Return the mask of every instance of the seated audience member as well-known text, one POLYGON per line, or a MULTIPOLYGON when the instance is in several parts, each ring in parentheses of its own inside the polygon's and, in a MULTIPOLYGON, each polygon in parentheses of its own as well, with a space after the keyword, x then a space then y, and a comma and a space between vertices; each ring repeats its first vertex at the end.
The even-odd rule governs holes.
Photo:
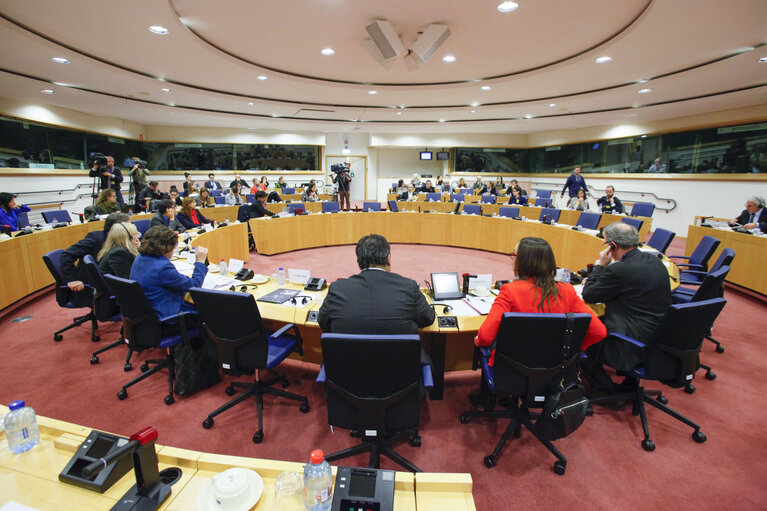
POLYGON ((437 179, 436 184, 434 185, 437 192, 444 193, 450 193, 450 184, 444 180, 443 176, 439 175, 437 179))
POLYGON ((509 199, 509 205, 527 205, 527 199, 522 196, 522 189, 518 186, 516 187, 510 187, 511 192, 511 196, 509 199))
POLYGON ((738 225, 748 229, 760 228, 761 232, 767 232, 767 210, 765 210, 765 198, 758 196, 752 196, 747 200, 745 205, 746 209, 736 218, 731 221, 731 225, 738 225))
POLYGON ((253 185, 250 189, 250 194, 254 194, 255 195, 258 191, 262 191, 258 181, 254 176, 253 181, 253 185))
POLYGON ((115 191, 112 189, 103 189, 99 194, 99 196, 95 204, 96 210, 96 214, 101 215, 107 215, 113 213, 118 210, 117 203, 117 197, 115 191))
POLYGON ((280 176, 277 183, 274 186, 275 189, 282 189, 288 187, 288 185, 285 181, 285 180, 284 176, 280 176))
POLYGON ((467 184, 466 183, 465 178, 461 177, 458 182, 457 188, 455 190, 456 193, 460 193, 460 190, 463 189, 468 188, 467 184))
POLYGON ((174 231, 166 227, 154 226, 145 233, 130 272, 130 279, 138 282, 155 311, 160 318, 179 314, 180 312, 193 310, 193 306, 184 301, 185 294, 193 287, 201 287, 208 270, 204 262, 207 257, 208 250, 204 247, 198 246, 196 251, 194 269, 191 278, 183 275, 177 270, 170 260, 178 243, 178 236, 174 231))
POLYGON ((431 181, 427 180, 423 186, 421 187, 420 191, 424 193, 435 193, 436 191, 435 187, 433 186, 431 181))
MULTIPOLYGON (((557 267, 552 248, 546 240, 534 237, 524 237, 511 254, 513 267, 516 279, 512 282, 503 285, 478 333, 474 343, 478 346, 491 346, 494 342, 504 313, 509 312, 538 313, 589 313, 592 318, 581 348, 583 350, 607 336, 605 326, 578 295, 571 284, 556 282, 554 278, 557 267)), ((494 362, 494 352, 489 364, 494 362)))
POLYGON ((494 195, 496 196, 498 195, 498 191, 496 188, 496 184, 493 182, 491 182, 485 193, 486 194, 494 195))
POLYGON ((115 223, 111 228, 102 248, 99 252, 97 258, 99 271, 103 274, 110 274, 122 278, 130 278, 131 266, 138 251, 140 244, 139 232, 133 223, 129 222, 115 223))
POLYGON ((402 193, 407 191, 407 187, 404 183, 404 179, 399 179, 395 190, 392 190, 398 194, 402 194, 402 193))
MULTIPOLYGON (((649 340, 656 327, 672 302, 668 272, 662 261, 653 254, 638 250, 639 238, 635 227, 621 222, 617 222, 605 227, 603 231, 606 248, 601 251, 590 276, 585 283, 582 294, 584 300, 589 303, 605 303, 603 321, 609 333, 620 333, 644 343, 649 340)), ((588 382, 592 388, 599 391, 614 392, 619 390, 601 365, 606 363, 618 371, 632 371, 641 361, 641 348, 618 338, 609 337, 587 350, 588 359, 582 365, 588 382)), ((628 379, 623 384, 636 385, 636 380, 628 379)))
POLYGON ((481 195, 487 192, 487 187, 484 182, 483 184, 482 178, 481 176, 477 176, 476 180, 473 186, 474 194, 477 195, 481 195))
POLYGON ((255 195, 255 201, 251 204, 250 211, 250 218, 260 218, 264 216, 275 216, 275 213, 270 212, 265 206, 267 197, 267 193, 263 191, 258 191, 255 195))
POLYGON ((317 187, 316 184, 309 184, 304 191, 302 195, 302 202, 315 202, 319 201, 319 195, 317 191, 317 187))
POLYGON ((665 173, 667 170, 667 165, 661 160, 663 159, 659 157, 655 159, 653 164, 648 168, 647 172, 658 173, 665 173))
POLYGON ((153 226, 159 226, 168 227, 173 230, 180 233, 185 232, 186 228, 176 219, 176 206, 168 199, 164 199, 158 202, 158 211, 151 220, 150 225, 153 226))
POLYGON ((92 293, 79 293, 85 290, 85 283, 89 281, 82 259, 85 255, 90 255, 96 259, 103 246, 109 232, 115 223, 127 222, 130 218, 128 214, 117 212, 109 215, 104 222, 104 230, 89 232, 82 240, 62 251, 60 260, 62 276, 70 290, 76 293, 70 296, 70 300, 76 305, 81 306, 90 305, 92 300, 92 293))
POLYGON ((148 182, 148 186, 139 193, 137 200, 137 204, 142 210, 147 211, 151 209, 150 205, 152 200, 157 201, 162 200, 162 194, 158 190, 158 182, 153 180, 148 182))
POLYGON ((265 191, 269 188, 269 184, 268 180, 266 176, 262 176, 258 185, 259 190, 264 191, 265 191))
MULTIPOLYGON (((210 191, 206 188, 201 188, 198 199, 199 207, 204 208, 211 207, 215 206, 215 199, 210 195, 210 191)), ((183 200, 182 205, 183 207, 183 200)))
POLYGON ((181 198, 179 197, 179 193, 177 189, 173 188, 169 191, 169 200, 176 206, 181 206, 182 202, 181 198))
POLYGON ((502 176, 497 176, 497 178, 495 184, 495 188, 500 191, 504 190, 506 188, 505 187, 502 176))
POLYGON ((204 224, 212 224, 211 220, 207 219, 201 212, 196 209, 197 205, 196 201, 194 197, 185 197, 182 202, 181 211, 176 215, 176 219, 187 229, 197 228, 204 224))
POLYGON ((605 190, 606 195, 598 199, 597 203, 603 213, 624 213, 623 203, 614 195, 614 186, 608 185, 605 190))
POLYGON ((212 172, 208 176, 209 180, 205 182, 203 186, 208 189, 211 190, 222 190, 222 187, 220 183, 215 180, 215 176, 212 172))
POLYGON ((31 211, 31 208, 25 205, 17 205, 16 200, 16 195, 2 191, 0 194, 0 225, 8 225, 11 229, 11 231, 18 231, 18 214, 31 211))
POLYGON ((411 178, 411 183, 413 186, 414 190, 420 190, 420 188, 424 185, 421 181, 420 175, 418 173, 414 173, 412 179, 411 178))
POLYGON ((527 195, 526 191, 520 186, 519 185, 516 179, 512 179, 509 186, 506 191, 506 195, 511 195, 514 188, 519 188, 520 195, 525 198, 527 195))
MULTIPOLYGON (((238 172, 235 176, 234 180, 230 183, 229 188, 236 185, 237 184, 239 184, 241 190, 247 190, 248 188, 247 182, 243 179, 241 178, 239 173, 238 172)), ((254 185, 256 184, 255 181, 255 177, 254 180, 254 185)), ((256 193, 253 191, 251 191, 251 193, 256 193)))
POLYGON ((199 185, 193 182, 191 174, 187 172, 184 173, 185 179, 183 184, 183 188, 186 196, 199 192, 199 185))
POLYGON ((413 201, 417 200, 417 195, 415 192, 414 187, 411 183, 407 188, 407 191, 403 193, 399 196, 398 200, 405 201, 413 201))
POLYGON ((240 194, 239 186, 235 185, 234 187, 231 187, 225 197, 226 205, 240 205, 244 203, 243 199, 240 194))
POLYGON ((588 200, 586 196, 585 190, 581 188, 577 191, 577 196, 572 197, 568 200, 567 207, 569 209, 580 211, 586 211, 589 209, 589 205, 588 200))

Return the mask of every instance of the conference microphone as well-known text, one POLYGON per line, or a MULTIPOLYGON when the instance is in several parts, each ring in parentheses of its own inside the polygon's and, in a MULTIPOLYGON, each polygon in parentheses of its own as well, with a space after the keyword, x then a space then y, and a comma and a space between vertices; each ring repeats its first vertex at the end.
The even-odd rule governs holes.
POLYGON ((89 479, 94 475, 98 473, 105 468, 111 463, 122 457, 131 453, 137 448, 158 439, 158 431, 153 427, 149 426, 134 434, 130 437, 130 441, 125 445, 111 452, 105 456, 87 465, 82 471, 82 475, 85 479, 89 479))

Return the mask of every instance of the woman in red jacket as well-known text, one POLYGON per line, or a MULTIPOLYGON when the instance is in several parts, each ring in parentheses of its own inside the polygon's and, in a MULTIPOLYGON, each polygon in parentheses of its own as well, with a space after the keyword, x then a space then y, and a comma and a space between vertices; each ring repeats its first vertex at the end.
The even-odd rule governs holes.
MULTIPOLYGON (((581 350, 603 339, 606 335, 606 327, 576 293, 572 285, 555 281, 556 264, 553 252, 547 241, 541 238, 527 237, 521 240, 511 255, 517 280, 503 285, 486 319, 480 328, 475 342, 477 346, 491 346, 495 338, 503 315, 507 312, 540 313, 589 313, 592 317, 581 350)), ((489 364, 494 363, 494 352, 489 364)))

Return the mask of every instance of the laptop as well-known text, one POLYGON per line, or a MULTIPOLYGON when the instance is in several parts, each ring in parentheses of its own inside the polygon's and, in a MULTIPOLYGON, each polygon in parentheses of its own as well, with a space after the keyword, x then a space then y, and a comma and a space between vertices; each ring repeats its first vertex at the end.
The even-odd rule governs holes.
POLYGON ((434 300, 444 300, 459 299, 463 298, 458 273, 456 272, 449 272, 445 273, 432 273, 431 278, 433 297, 434 300))

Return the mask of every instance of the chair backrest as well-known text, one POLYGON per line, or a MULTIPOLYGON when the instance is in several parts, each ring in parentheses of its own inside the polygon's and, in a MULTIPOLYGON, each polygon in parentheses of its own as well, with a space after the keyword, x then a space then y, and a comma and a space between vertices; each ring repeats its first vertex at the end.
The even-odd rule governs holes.
POLYGON ((59 306, 66 307, 70 298, 70 291, 65 282, 61 269, 61 254, 63 253, 63 249, 56 249, 43 255, 43 261, 56 282, 56 301, 59 306))
POLYGON ((630 225, 634 227, 637 231, 638 232, 642 229, 643 221, 635 218, 629 217, 622 217, 621 220, 622 222, 630 225))
POLYGON ((30 223, 28 217, 28 212, 24 211, 22 212, 18 212, 17 215, 17 225, 18 229, 21 229, 30 225, 30 223))
POLYGON ((393 212, 398 212, 398 205, 396 200, 389 200, 388 203, 389 210, 393 212))
POLYGON ((137 220, 132 221, 132 222, 142 237, 148 231, 151 226, 151 219, 141 219, 137 220))
POLYGON ((567 314, 543 313, 504 313, 495 340, 496 344, 495 361, 493 368, 493 378, 495 391, 517 395, 529 406, 542 406, 544 397, 557 390, 564 375, 565 383, 577 381, 577 359, 591 320, 591 315, 586 313, 573 314, 573 323, 570 344, 565 357, 565 368, 563 376, 563 346, 567 321, 567 314))
POLYGON ((451 194, 451 201, 454 202, 463 202, 465 201, 464 194, 460 193, 456 193, 458 194, 451 194))
POLYGON ((586 229, 590 229, 594 230, 597 229, 601 218, 601 214, 599 213, 583 211, 580 215, 576 224, 578 226, 580 226, 586 229))
POLYGON ((707 267, 708 260, 718 247, 721 242, 712 236, 706 235, 701 240, 694 250, 689 259, 689 263, 707 267))
POLYGON ((708 300, 671 305, 660 321, 644 352, 642 366, 645 378, 658 380, 673 387, 685 386, 693 377, 699 366, 699 352, 701 344, 726 302, 722 297, 708 300))
POLYGON ((558 222, 561 213, 560 209, 544 207, 541 211, 539 218, 540 221, 543 221, 545 217, 551 221, 558 222))
POLYGON ((392 191, 396 190, 398 184, 397 182, 393 182, 391 185, 390 190, 392 190, 392 191))
POLYGON ((243 223, 247 223, 250 218, 250 204, 246 203, 247 204, 243 204, 238 208, 237 217, 238 220, 243 223))
POLYGON ((282 189, 282 194, 295 194, 295 188, 293 187, 287 187, 282 189))
POLYGON ((41 213, 45 222, 47 223, 51 223, 55 220, 58 222, 64 222, 71 223, 72 220, 67 210, 48 210, 41 213))
POLYGON ((483 195, 480 200, 482 202, 480 203, 495 204, 497 199, 498 198, 494 195, 490 194, 487 195, 483 195))
POLYGON ((731 266, 732 261, 734 260, 735 254, 734 250, 730 248, 724 248, 722 252, 718 258, 713 264, 710 269, 711 272, 717 271, 724 266, 731 266))
POLYGON ((465 204, 462 209, 462 211, 466 214, 477 215, 481 215, 481 207, 480 205, 472 204, 465 204))
POLYGON ((305 204, 303 203, 291 203, 287 205, 291 213, 296 214, 302 214, 306 211, 305 204))
POLYGON ((441 193, 432 193, 430 192, 426 194, 426 201, 432 201, 437 202, 441 201, 441 193))
POLYGON ((647 244, 653 248, 664 254, 670 245, 676 234, 672 231, 660 228, 656 228, 647 244))
POLYGON ((98 321, 104 322, 113 320, 115 315, 119 313, 119 309, 113 296, 99 269, 95 260, 90 254, 86 254, 83 258, 83 262, 89 280, 89 284, 95 289, 94 298, 94 308, 98 321))
POLYGON ((507 217, 512 218, 519 218, 519 211, 520 211, 518 207, 499 207, 499 216, 507 217))
POLYGON ((161 339, 162 329, 161 322, 138 282, 128 279, 121 278, 108 274, 103 276, 104 280, 119 304, 123 320, 123 337, 132 348, 140 350, 158 345, 161 339))
POLYGON ((538 207, 542 207, 546 208, 550 207, 551 203, 551 199, 550 198, 546 198, 536 197, 534 205, 538 207))
POLYGON ((725 265, 717 269, 706 274, 703 280, 690 301, 693 302, 697 302, 707 300, 714 298, 720 298, 723 296, 724 286, 723 288, 724 283, 731 266, 725 265))
POLYGON ((220 205, 224 205, 226 204, 226 200, 225 196, 221 195, 215 195, 214 198, 215 204, 220 205))
POLYGON ((538 189, 537 191, 536 189, 536 197, 541 198, 551 198, 553 190, 542 190, 538 189))
POLYGON ((328 419, 329 424, 347 429, 376 430, 378 435, 417 427, 419 423, 419 384, 421 375, 420 360, 421 347, 419 335, 375 335, 327 334, 321 336, 322 355, 326 373, 326 388, 328 419))
POLYGON ((322 213, 338 212, 340 211, 340 207, 339 202, 335 201, 332 201, 328 202, 323 202, 322 205, 322 213))
POLYGON ((367 201, 363 202, 363 211, 369 211, 367 210, 376 211, 381 211, 381 203, 377 202, 373 202, 371 202, 367 201))
POLYGON ((633 204, 631 212, 631 216, 635 216, 652 217, 655 207, 655 205, 651 203, 646 203, 638 202, 633 204))
POLYGON ((263 322, 255 299, 250 293, 192 288, 190 294, 204 326, 210 338, 217 345, 219 364, 226 373, 236 376, 243 374, 251 374, 256 369, 265 369, 268 361, 268 342, 269 334, 263 322))
POLYGON ((469 188, 461 188, 460 190, 459 188, 459 193, 463 195, 471 195, 473 192, 473 190, 469 188))
POLYGON ((255 195, 256 194, 246 194, 246 202, 251 203, 252 203, 256 200, 255 195))
POLYGON ((215 197, 219 196, 223 196, 223 190, 217 189, 213 190, 210 190, 210 195, 215 198, 215 197))

